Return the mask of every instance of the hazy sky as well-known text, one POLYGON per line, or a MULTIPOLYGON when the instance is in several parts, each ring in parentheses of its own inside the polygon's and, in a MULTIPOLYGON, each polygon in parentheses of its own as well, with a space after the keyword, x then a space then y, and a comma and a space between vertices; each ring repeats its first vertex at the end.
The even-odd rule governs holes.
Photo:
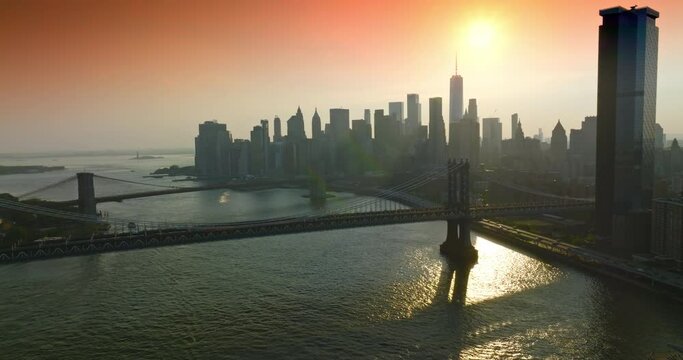
MULTIPOLYGON (((198 123, 215 118, 227 124, 234 137, 246 138, 257 121, 278 115, 285 121, 301 105, 309 134, 314 107, 318 107, 324 123, 329 120, 329 107, 349 107, 352 119, 361 118, 364 108, 387 108, 388 101, 405 101, 406 93, 419 93, 423 107, 423 124, 427 124, 428 97, 444 97, 444 119, 448 119, 448 85, 457 51, 460 73, 464 78, 465 98, 477 97, 480 117, 500 117, 504 124, 504 137, 509 135, 509 114, 518 112, 527 135, 535 134, 541 126, 547 137, 558 118, 568 128, 577 128, 584 116, 596 113, 598 14, 600 8, 634 4, 600 0, 494 1, 399 1, 272 0, 220 1, 0 0, 0 152, 192 147, 198 123)), ((651 0, 638 6, 650 6, 662 13, 657 22, 660 30, 657 118, 667 133, 683 133, 681 94, 683 90, 683 0, 651 0)))

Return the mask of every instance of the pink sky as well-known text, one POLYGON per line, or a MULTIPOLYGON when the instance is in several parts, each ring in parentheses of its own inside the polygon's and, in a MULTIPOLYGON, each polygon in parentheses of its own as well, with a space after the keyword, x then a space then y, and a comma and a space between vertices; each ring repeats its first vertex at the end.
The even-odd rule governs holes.
MULTIPOLYGON (((465 98, 478 98, 480 117, 499 116, 504 123, 504 136, 509 135, 508 120, 511 113, 518 112, 527 134, 535 134, 540 126, 548 136, 558 118, 567 129, 578 127, 584 116, 596 113, 598 12, 601 8, 633 5, 608 1, 303 1, 93 1, 4 0, 0 5, 0 152, 24 152, 54 150, 135 149, 178 147, 192 147, 198 123, 214 118, 226 123, 235 137, 248 137, 248 132, 260 119, 287 118, 301 105, 309 130, 314 107, 318 107, 325 123, 331 107, 349 107, 352 118, 360 118, 364 108, 386 108, 389 101, 404 101, 407 93, 419 92, 423 106, 423 123, 427 123, 428 97, 444 96, 444 115, 447 119, 448 78, 452 75, 456 51, 465 85, 465 98), (492 44, 481 48, 470 42, 470 30, 475 23, 488 23, 494 28, 492 44)), ((658 119, 667 133, 683 133, 680 99, 683 57, 683 1, 654 0, 640 4, 661 11, 658 93, 658 119)))

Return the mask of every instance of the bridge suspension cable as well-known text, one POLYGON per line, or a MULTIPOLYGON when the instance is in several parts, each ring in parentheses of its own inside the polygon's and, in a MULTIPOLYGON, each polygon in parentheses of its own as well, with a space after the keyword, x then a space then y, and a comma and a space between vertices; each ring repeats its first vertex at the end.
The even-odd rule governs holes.
MULTIPOLYGON (((343 207, 337 207, 326 210, 323 215, 337 214, 353 212, 356 212, 356 210, 366 208, 376 210, 384 210, 387 205, 387 201, 395 202, 395 197, 391 194, 399 194, 413 189, 432 181, 445 173, 442 168, 437 168, 413 178, 403 183, 399 184, 387 189, 382 189, 379 193, 375 194, 373 199, 355 199, 351 201, 343 207)), ((311 215, 315 216, 316 214, 311 215)))
MULTIPOLYGON (((364 199, 357 200, 348 206, 343 208, 332 209, 328 212, 338 213, 347 212, 360 208, 372 206, 386 201, 387 200, 393 201, 395 198, 394 194, 404 194, 409 191, 424 185, 434 180, 446 175, 450 171, 454 171, 454 170, 442 167, 439 167, 425 173, 398 185, 387 189, 382 189, 379 193, 374 196, 380 199, 372 199, 368 200, 364 199)), ((385 204, 379 206, 380 211, 385 204)))
POLYGON ((187 188, 182 186, 177 186, 157 184, 140 182, 137 181, 120 179, 109 177, 98 175, 93 175, 93 177, 102 179, 112 181, 131 184, 146 186, 161 188, 176 189, 178 189, 187 188))
POLYGON ((487 178, 486 180, 504 187, 521 192, 542 197, 550 198, 555 199, 573 201, 583 201, 590 202, 594 201, 594 198, 583 198, 564 196, 543 192, 529 188, 528 187, 516 184, 512 184, 508 182, 504 182, 496 179, 487 178))
POLYGON ((43 192, 67 183, 76 179, 76 176, 72 176, 55 183, 50 184, 32 191, 16 196, 20 199, 25 199, 29 197, 38 193, 43 192))

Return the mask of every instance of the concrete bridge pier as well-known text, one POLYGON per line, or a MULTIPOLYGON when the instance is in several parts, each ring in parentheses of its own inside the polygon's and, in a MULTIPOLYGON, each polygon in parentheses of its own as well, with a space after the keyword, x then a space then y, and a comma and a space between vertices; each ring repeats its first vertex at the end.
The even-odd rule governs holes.
POLYGON ((97 215, 96 210, 95 191, 94 187, 93 174, 91 173, 77 173, 78 191, 78 204, 79 212, 83 214, 95 216, 97 215))
POLYGON ((470 219, 462 219, 458 220, 448 220, 447 240, 440 245, 440 252, 449 259, 460 266, 470 267, 477 263, 478 257, 478 252, 472 244, 470 236, 470 219))

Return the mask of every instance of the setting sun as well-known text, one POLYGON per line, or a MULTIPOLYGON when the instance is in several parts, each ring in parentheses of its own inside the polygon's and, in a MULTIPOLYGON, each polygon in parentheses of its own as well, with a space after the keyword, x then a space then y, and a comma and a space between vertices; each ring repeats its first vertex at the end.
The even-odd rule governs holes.
POLYGON ((476 47, 481 48, 489 48, 493 42, 495 37, 495 27, 489 22, 481 21, 475 23, 471 25, 469 32, 469 40, 470 44, 476 47))

